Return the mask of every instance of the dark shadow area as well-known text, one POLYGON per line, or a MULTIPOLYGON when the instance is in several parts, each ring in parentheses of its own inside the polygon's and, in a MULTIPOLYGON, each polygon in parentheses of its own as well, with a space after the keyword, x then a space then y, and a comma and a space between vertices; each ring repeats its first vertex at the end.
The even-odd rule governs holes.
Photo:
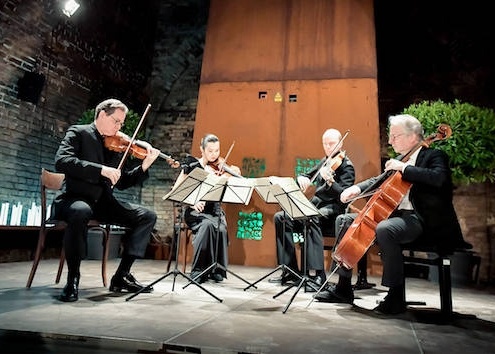
POLYGON ((92 353, 97 354, 102 353, 106 353, 110 354, 115 353, 160 353, 160 350, 156 351, 151 349, 158 347, 158 343, 140 343, 135 341, 131 341, 88 337, 43 333, 20 331, 0 330, 0 347, 3 353, 15 354, 19 353, 26 354, 57 354, 64 353, 81 354, 92 353))

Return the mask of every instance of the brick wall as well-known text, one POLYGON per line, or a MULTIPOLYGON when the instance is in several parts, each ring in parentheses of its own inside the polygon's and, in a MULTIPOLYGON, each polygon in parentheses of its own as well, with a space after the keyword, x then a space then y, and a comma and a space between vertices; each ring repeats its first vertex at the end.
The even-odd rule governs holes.
POLYGON ((39 204, 38 176, 41 167, 53 169, 53 156, 64 131, 70 121, 77 118, 69 112, 80 112, 84 109, 89 89, 84 85, 85 81, 79 77, 75 86, 67 77, 76 76, 63 62, 57 63, 44 49, 46 45, 46 35, 50 33, 48 1, 6 1, 0 11, 0 18, 2 31, 0 47, 0 153, 2 157, 0 164, 2 175, 0 182, 0 201, 17 202, 27 205, 34 201, 39 204), (18 82, 28 71, 44 75, 45 83, 37 105, 17 98, 19 89, 18 82))
MULTIPOLYGON (((152 144, 165 153, 179 160, 189 153, 198 156, 200 148, 191 146, 194 127, 202 58, 206 29, 208 1, 189 0, 161 6, 158 18, 151 81, 151 113, 147 123, 146 134, 152 144), (191 21, 183 21, 184 16, 189 17, 191 21)), ((153 202, 154 208, 158 215, 157 228, 160 232, 161 237, 171 236, 173 231, 172 203, 168 201, 163 201, 162 196, 169 192, 180 171, 169 167, 167 163, 158 161, 150 170, 150 180, 143 192, 143 200, 153 202)))
MULTIPOLYGON (((49 0, 11 0, 0 3, 0 151, 1 157, 0 202, 20 203, 27 206, 34 202, 39 204, 38 176, 41 167, 53 170, 54 154, 68 126, 77 122, 82 113, 106 97, 118 97, 136 112, 142 112, 147 102, 153 105, 143 127, 148 141, 165 153, 178 159, 190 152, 202 56, 208 2, 196 0, 186 1, 153 1, 161 7, 158 13, 147 5, 137 11, 128 10, 133 21, 142 18, 145 24, 138 31, 143 32, 143 27, 153 27, 153 33, 139 33, 134 43, 138 49, 151 39, 151 47, 145 48, 147 55, 140 56, 133 52, 133 58, 118 55, 128 43, 117 43, 115 37, 105 42, 106 33, 95 28, 93 34, 103 33, 99 38, 85 37, 80 25, 65 18, 56 7, 56 3, 49 0), (18 99, 19 81, 28 71, 42 75, 45 80, 38 102, 33 103, 18 99), (193 21, 180 22, 192 11, 197 13, 193 21), (160 18, 156 34, 153 19, 160 18), (117 47, 120 51, 111 52, 109 47, 117 47), (146 60, 153 71, 146 69, 146 60), (140 67, 132 67, 137 61, 140 67), (156 35, 156 48, 153 43, 156 35)), ((169 191, 179 172, 171 168, 163 160, 156 162, 150 171, 150 178, 143 187, 114 192, 121 198, 156 209, 158 216, 157 228, 162 238, 172 234, 171 204, 161 199, 169 191)), ((91 6, 104 6, 96 1, 91 6)), ((121 32, 126 30, 120 22, 121 32)), ((132 38, 128 36, 124 39, 129 42, 132 38)))
MULTIPOLYGON (((39 175, 41 167, 53 170, 55 152, 68 126, 77 122, 82 113, 106 97, 118 97, 127 103, 131 109, 138 110, 150 98, 144 95, 149 73, 145 70, 136 70, 128 60, 107 49, 113 43, 105 43, 103 37, 90 40, 82 35, 77 27, 62 15, 55 2, 47 0, 37 1, 24 1, 11 0, 0 3, 0 156, 0 168, 2 175, 0 182, 0 202, 21 203, 27 208, 34 202, 39 205, 39 175), (28 73, 34 73, 45 79, 38 100, 31 102, 18 98, 20 80, 28 73)), ((141 188, 134 188, 124 192, 116 191, 122 198, 141 204, 141 188)), ((27 215, 24 210, 22 223, 27 215)))

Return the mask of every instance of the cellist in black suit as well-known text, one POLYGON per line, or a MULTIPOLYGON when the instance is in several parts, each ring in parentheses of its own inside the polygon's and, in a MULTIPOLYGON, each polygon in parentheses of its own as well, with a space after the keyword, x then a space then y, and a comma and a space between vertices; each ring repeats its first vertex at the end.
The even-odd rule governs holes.
MULTIPOLYGON (((389 136, 388 141, 396 153, 405 156, 414 151, 406 161, 391 159, 385 163, 385 171, 400 171, 403 180, 413 184, 398 206, 387 219, 380 221, 376 228, 376 242, 379 248, 383 266, 382 285, 390 288, 387 295, 374 310, 382 314, 397 314, 406 311, 403 261, 401 244, 415 242, 426 235, 431 238, 420 242, 432 244, 446 251, 451 251, 458 247, 470 246, 464 241, 452 201, 453 186, 447 153, 437 149, 421 146, 423 139, 423 127, 415 117, 405 114, 389 117, 389 136)), ((329 302, 352 303, 354 298, 351 283, 352 270, 340 266, 337 271, 339 278, 338 284, 323 291, 315 297, 318 301, 329 302)), ((373 177, 350 187, 344 190, 340 197, 342 202, 347 202, 376 185, 380 185, 379 177, 373 177)), ((340 238, 344 232, 340 232, 340 238)))

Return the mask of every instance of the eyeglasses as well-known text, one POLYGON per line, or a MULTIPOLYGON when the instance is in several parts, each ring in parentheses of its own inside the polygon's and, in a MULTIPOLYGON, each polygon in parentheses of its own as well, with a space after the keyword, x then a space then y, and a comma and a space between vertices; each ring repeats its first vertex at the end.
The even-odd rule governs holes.
POLYGON ((397 139, 397 138, 401 136, 406 135, 405 133, 400 133, 402 134, 395 134, 395 135, 393 134, 389 135, 389 139, 393 141, 397 139))
POLYGON ((122 127, 124 123, 124 122, 119 120, 115 118, 111 115, 107 115, 112 118, 116 126, 118 126, 122 127))

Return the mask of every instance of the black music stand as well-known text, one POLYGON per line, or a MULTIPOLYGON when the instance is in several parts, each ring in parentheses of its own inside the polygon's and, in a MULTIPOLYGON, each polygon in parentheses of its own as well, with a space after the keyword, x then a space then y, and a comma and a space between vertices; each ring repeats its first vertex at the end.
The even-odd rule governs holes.
MULTIPOLYGON (((240 177, 220 177, 215 184, 200 200, 205 201, 230 203, 247 205, 249 203, 253 190, 253 180, 240 177)), ((221 264, 217 263, 218 247, 220 236, 220 231, 221 215, 219 215, 218 220, 214 262, 194 278, 200 280, 202 276, 217 268, 220 268, 236 277, 250 286, 252 286, 252 284, 237 274, 231 271, 221 264)), ((191 283, 187 283, 183 288, 185 288, 191 283)))
MULTIPOLYGON (((293 179, 289 177, 264 177, 256 179, 254 187, 260 197, 267 203, 278 203, 278 201, 275 197, 271 188, 272 184, 286 185, 290 185, 293 179)), ((278 266, 245 288, 243 289, 246 290, 260 282, 279 270, 282 270, 282 276, 286 271, 291 273, 300 280, 303 278, 294 270, 285 264, 279 264, 278 266)), ((283 225, 283 232, 285 235, 285 225, 286 221, 284 216, 283 225)), ((285 248, 285 237, 283 237, 282 241, 284 250, 285 248)), ((284 214, 287 215, 285 212, 284 210, 284 214)))
MULTIPOLYGON (((212 179, 211 175, 200 168, 195 168, 187 177, 187 178, 161 199, 169 200, 185 204, 194 205, 215 185, 215 181, 212 179)), ((223 301, 205 288, 193 279, 178 269, 178 261, 180 245, 180 235, 179 233, 176 244, 175 265, 173 270, 160 277, 139 291, 126 298, 127 301, 133 298, 167 277, 172 275, 173 277, 172 291, 174 292, 176 276, 180 275, 185 278, 198 287, 220 302, 223 301)), ((179 222, 182 223, 184 217, 185 209, 183 206, 179 222)))
MULTIPOLYGON (((303 269, 302 276, 296 290, 290 299, 283 311, 285 314, 293 300, 301 288, 308 282, 310 286, 315 287, 315 282, 308 277, 306 266, 307 240, 307 226, 311 217, 317 216, 321 215, 318 210, 306 197, 294 181, 292 180, 290 184, 282 186, 275 184, 271 186, 273 195, 287 215, 293 220, 298 220, 303 221, 303 231, 304 243, 302 256, 303 260, 302 265, 303 269)), ((291 284, 272 298, 276 298, 296 285, 295 284, 291 284)))

